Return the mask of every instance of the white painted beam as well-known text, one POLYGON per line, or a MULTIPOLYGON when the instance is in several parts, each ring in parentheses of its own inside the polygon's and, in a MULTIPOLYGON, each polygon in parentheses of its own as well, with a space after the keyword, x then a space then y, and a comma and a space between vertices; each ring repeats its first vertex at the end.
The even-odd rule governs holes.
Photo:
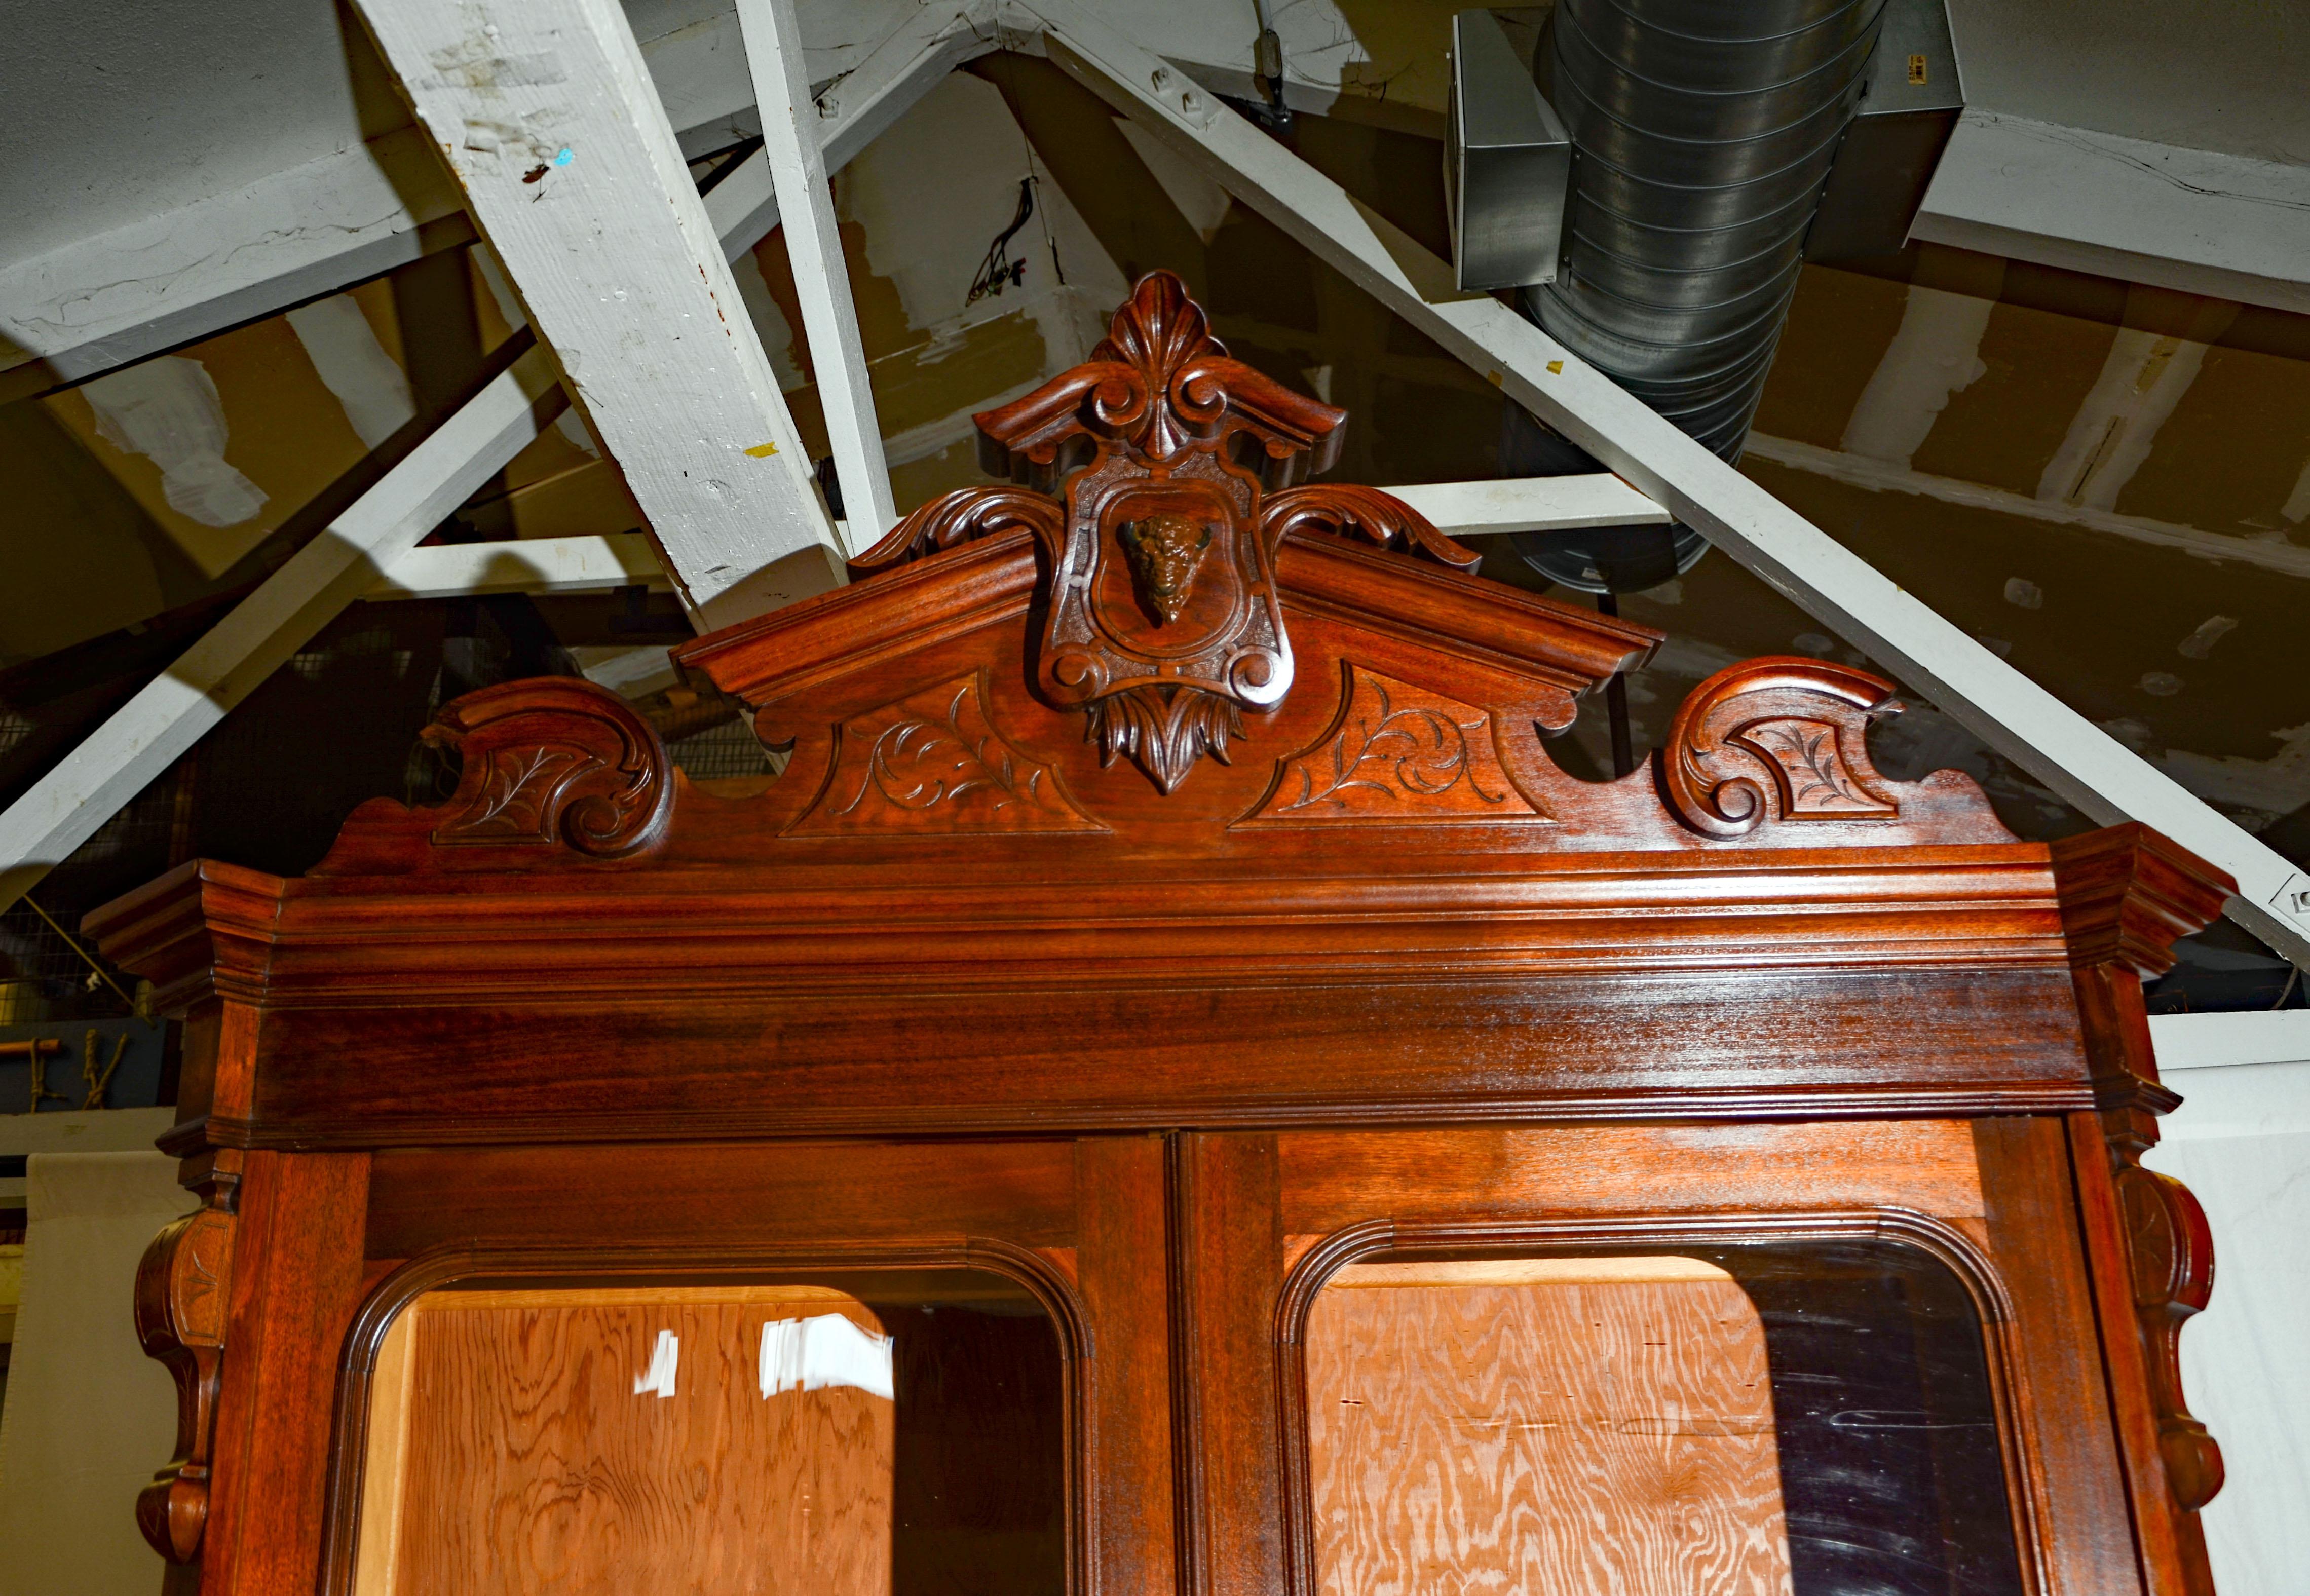
POLYGON ((536 436, 564 402, 543 351, 532 350, 465 404, 0 816, 0 909, 12 904, 196 742, 248 694, 536 436))
POLYGON ((1903 317, 1897 333, 1855 403, 1841 441, 1845 452, 1892 463, 1906 470, 1951 397, 1987 373, 1978 351, 1996 300, 1914 284, 1906 290, 1903 317))
MULTIPOLYGON (((815 99, 815 111, 822 163, 829 172, 838 171, 911 108, 956 67, 1003 46, 1001 31, 960 7, 944 10, 925 5, 911 8, 904 22, 815 99)), ((707 197, 708 210, 730 260, 750 249, 780 222, 780 213, 768 160, 759 151, 717 184, 707 197)))
POLYGON ((1455 291, 1451 267, 1136 43, 1060 0, 1040 0, 1050 57, 1389 307, 1799 604, 1913 684, 1984 741, 2099 821, 2141 820, 2230 873, 2240 882, 2229 913, 2290 958, 2310 965, 2310 879, 1719 459, 1498 300, 1455 291))
POLYGON ((35 392, 59 383, 75 383, 336 290, 418 258, 431 247, 464 243, 473 235, 462 214, 462 196, 442 177, 420 130, 410 128, 295 166, 244 189, 155 214, 0 269, 0 337, 17 350, 0 353, 0 369, 28 368, 13 381, 0 376, 0 392, 35 392))
POLYGON ((760 154, 772 179, 809 351, 845 512, 869 545, 896 524, 897 515, 821 142, 819 110, 809 91, 793 0, 739 0, 738 10, 753 79, 764 143, 760 154))
POLYGON ((631 533, 601 536, 573 536, 413 547, 378 575, 361 597, 373 600, 454 597, 491 594, 555 594, 598 592, 640 585, 664 590, 672 586, 646 537, 631 533))
POLYGON ((2289 542, 2282 533, 2254 537, 2225 534, 2058 499, 2040 499, 1980 483, 1916 472, 1902 464, 1753 432, 1744 445, 1748 455, 1872 490, 1920 495, 1954 505, 2082 528, 2217 562, 2232 563, 2298 578, 2310 578, 2310 550, 2289 542))
POLYGON ((2310 1008, 2260 1011, 2151 1016, 2149 1022, 2158 1066, 2160 1071, 2261 1064, 2310 1064, 2310 1008))
POLYGON ((624 16, 613 0, 363 0, 360 11, 419 117, 435 139, 596 437, 620 467, 687 606, 708 627, 727 624, 838 585, 841 558, 806 455, 624 16))
MULTIPOLYGON (((671 586, 646 539, 636 533, 412 547, 376 578, 363 596, 371 601, 464 596, 499 593, 560 594, 607 591, 640 584, 664 589, 671 586)), ((1419 511, 1446 535, 1455 537, 1620 525, 1659 524, 1672 519, 1667 512, 1608 473, 1589 475, 1420 484, 1386 490, 1419 511)))
MULTIPOLYGON (((364 143, 349 125, 343 147, 273 173, 239 191, 198 200, 0 268, 0 397, 79 382, 360 282, 474 236, 456 186, 446 179, 421 129, 409 126, 364 143)), ((708 132, 751 108, 753 96, 734 11, 708 4, 653 13, 656 30, 640 46, 656 91, 677 130, 708 132)), ((945 32, 963 46, 956 59, 999 47, 991 25, 975 33, 964 7, 944 10, 902 2, 882 5, 901 42, 945 32)), ((882 47, 845 40, 809 51, 810 70, 832 74, 866 70, 882 47)), ((837 169, 881 129, 869 117, 853 123, 864 135, 828 150, 828 166, 837 169)), ((838 14, 812 18, 853 35, 863 8, 847 4, 838 14)), ((739 247, 749 247, 777 224, 775 207, 739 247)), ((955 63, 946 58, 913 92, 917 96, 955 63)), ((901 96, 890 116, 900 115, 913 99, 901 96)))
POLYGON ((1667 524, 1674 518, 1668 511, 1610 473, 1578 475, 1454 482, 1392 487, 1385 490, 1411 507, 1448 536, 1460 537, 1526 531, 1561 530, 1613 525, 1667 524))
POLYGON ((1913 239, 2283 310, 2310 313, 2310 168, 2151 143, 1983 111, 1967 111, 1951 135, 1910 233, 1913 239))

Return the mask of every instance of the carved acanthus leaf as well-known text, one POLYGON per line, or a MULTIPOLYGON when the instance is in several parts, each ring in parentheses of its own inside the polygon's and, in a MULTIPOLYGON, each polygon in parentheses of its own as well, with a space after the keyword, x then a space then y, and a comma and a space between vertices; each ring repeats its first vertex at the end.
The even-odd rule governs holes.
POLYGON ((1261 515, 1261 531, 1272 552, 1290 533, 1304 530, 1358 537, 1383 548, 1400 548, 1455 569, 1473 573, 1483 557, 1445 535, 1411 507, 1383 490, 1360 486, 1324 483, 1291 489, 1265 499, 1261 515))
POLYGON ((1732 666, 1695 688, 1672 722, 1663 758, 1662 784, 1672 813, 1705 836, 1727 838, 1743 836, 1773 820, 1891 820, 1899 815, 1899 802, 1888 793, 1870 759, 1864 736, 1871 719, 1899 711, 1890 683, 1863 672, 1809 658, 1766 657, 1732 666))
POLYGON ((656 730, 614 695, 579 679, 540 678, 484 689, 446 706, 423 734, 427 742, 453 748, 463 759, 459 789, 441 809, 431 836, 436 846, 564 846, 589 856, 611 858, 634 853, 662 834, 673 802, 671 767, 656 730))
POLYGON ((1126 755, 1138 764, 1167 795, 1185 780, 1204 751, 1229 764, 1229 739, 1245 736, 1240 711, 1233 699, 1190 687, 1168 688, 1142 685, 1090 701, 1089 733, 1100 746, 1103 766, 1126 755))
POLYGON ((1066 516, 1061 502, 1034 490, 1012 487, 985 487, 954 490, 913 511, 873 547, 849 562, 848 569, 855 580, 970 542, 1020 527, 1032 530, 1048 549, 1058 545, 1066 516))
POLYGON ((1105 828, 1082 812, 1064 792, 1055 770, 1015 748, 986 716, 983 673, 973 673, 854 718, 839 728, 833 772, 817 802, 793 828, 796 834, 1032 832, 1099 831, 1105 828))

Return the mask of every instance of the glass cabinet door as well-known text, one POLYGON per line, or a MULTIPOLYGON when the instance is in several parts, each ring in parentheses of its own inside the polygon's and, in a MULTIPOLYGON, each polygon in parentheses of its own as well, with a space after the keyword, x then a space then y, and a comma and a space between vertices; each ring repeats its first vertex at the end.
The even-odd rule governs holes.
POLYGON ((1993 1396, 1975 1305, 1950 1270, 1921 1251, 1865 1242, 1706 1248, 1686 1254, 1366 1262, 1340 1269, 1312 1301, 1304 1336, 1307 1477, 1316 1586, 1328 1596, 1496 1592, 1558 1596, 2019 1596, 2021 1589, 1993 1396))

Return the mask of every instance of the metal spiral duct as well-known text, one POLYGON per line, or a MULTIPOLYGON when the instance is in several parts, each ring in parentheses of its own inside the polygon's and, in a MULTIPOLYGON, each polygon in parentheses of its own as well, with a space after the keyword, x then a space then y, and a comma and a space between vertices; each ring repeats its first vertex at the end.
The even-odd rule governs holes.
MULTIPOLYGON (((1555 282, 1524 291, 1523 310, 1557 339, 1720 455, 1737 460, 1765 381, 1801 267, 1802 244, 1840 141, 1856 108, 1885 0, 1559 0, 1533 74, 1569 131, 1575 147, 1563 261, 1555 282)), ((1594 592, 1633 585, 1578 558, 1543 560, 1530 548, 1525 553, 1557 579, 1594 592)), ((1686 568, 1703 549, 1698 534, 1678 526, 1673 569, 1686 568)))

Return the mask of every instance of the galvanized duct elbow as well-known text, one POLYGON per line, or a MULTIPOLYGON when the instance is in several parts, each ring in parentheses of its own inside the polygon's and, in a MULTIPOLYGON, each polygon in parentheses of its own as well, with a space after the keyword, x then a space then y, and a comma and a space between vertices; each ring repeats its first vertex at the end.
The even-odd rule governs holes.
POLYGON ((1575 148, 1563 262, 1554 282, 1524 291, 1524 311, 1556 338, 1720 455, 1736 460, 1759 400, 1801 266, 1802 247, 1841 138, 1854 113, 1881 21, 1883 0, 1559 0, 1534 74, 1569 131, 1575 148))

